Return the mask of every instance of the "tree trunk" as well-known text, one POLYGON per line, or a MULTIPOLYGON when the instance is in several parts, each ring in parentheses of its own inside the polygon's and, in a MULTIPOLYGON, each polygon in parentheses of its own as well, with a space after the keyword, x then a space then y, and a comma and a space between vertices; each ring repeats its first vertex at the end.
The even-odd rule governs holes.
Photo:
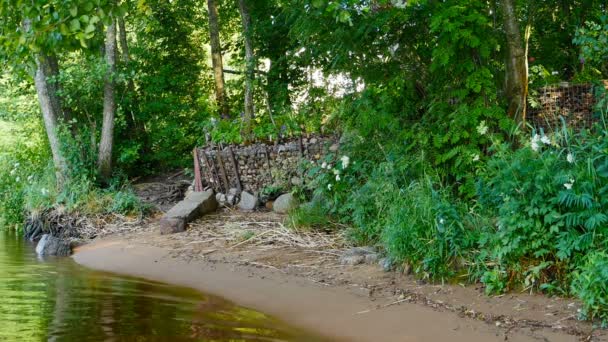
POLYGON ((508 52, 506 67, 505 92, 509 104, 508 109, 508 115, 515 120, 519 122, 525 122, 526 118, 526 102, 528 90, 528 69, 526 57, 526 52, 524 48, 513 0, 501 0, 503 15, 503 21, 507 44, 507 54, 508 52))
POLYGON ((38 55, 36 58, 37 69, 34 77, 37 94, 52 154, 56 175, 57 184, 60 189, 65 182, 68 172, 66 161, 62 153, 58 132, 59 127, 58 121, 63 115, 61 112, 60 103, 57 97, 55 84, 49 81, 49 77, 58 76, 52 73, 58 71, 53 66, 52 57, 38 55))
POLYGON ((225 118, 229 118, 229 108, 226 97, 223 68, 223 63, 220 39, 219 17, 216 0, 207 0, 210 41, 212 56, 212 65, 214 73, 216 101, 221 117, 225 118))
POLYGON ((110 178, 112 174, 112 156, 114 125, 114 119, 116 110, 115 95, 115 87, 114 76, 116 69, 116 22, 113 18, 112 24, 107 29, 105 47, 105 57, 107 65, 107 70, 105 78, 104 91, 103 116, 102 131, 98 157, 98 172, 101 177, 102 181, 107 182, 110 178))
POLYGON ((241 133, 245 141, 251 140, 252 124, 252 120, 254 115, 253 90, 255 63, 253 50, 251 26, 251 17, 245 0, 239 0, 239 9, 241 17, 244 37, 246 67, 245 82, 244 109, 243 124, 241 133))
POLYGON ((123 17, 119 17, 117 20, 119 32, 119 39, 121 54, 122 63, 127 64, 130 62, 130 58, 127 39, 127 35, 125 22, 123 17))

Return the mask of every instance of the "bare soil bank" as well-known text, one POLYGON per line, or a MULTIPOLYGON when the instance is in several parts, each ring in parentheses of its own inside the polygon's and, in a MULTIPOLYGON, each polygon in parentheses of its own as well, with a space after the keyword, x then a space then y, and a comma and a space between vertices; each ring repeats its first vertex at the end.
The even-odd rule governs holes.
POLYGON ((337 236, 288 233, 281 224, 282 217, 269 213, 244 214, 226 211, 204 218, 191 226, 187 232, 168 236, 157 235, 155 223, 149 224, 143 231, 101 239, 77 250, 74 259, 85 266, 101 270, 131 275, 190 287, 229 299, 238 304, 270 314, 290 324, 325 336, 331 340, 360 341, 603 341, 608 339, 605 331, 595 330, 590 324, 577 321, 575 316, 578 305, 574 300, 546 297, 538 295, 513 294, 497 297, 486 297, 481 288, 453 285, 435 285, 423 284, 408 276, 382 271, 378 265, 343 266, 338 260, 345 247, 337 236))

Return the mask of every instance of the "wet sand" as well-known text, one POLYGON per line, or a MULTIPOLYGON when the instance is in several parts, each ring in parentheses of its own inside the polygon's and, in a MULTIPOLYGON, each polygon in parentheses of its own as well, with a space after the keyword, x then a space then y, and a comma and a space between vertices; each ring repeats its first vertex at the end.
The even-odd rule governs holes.
POLYGON ((453 312, 442 311, 414 303, 402 302, 379 303, 365 295, 346 288, 313 283, 303 278, 287 274, 278 269, 248 266, 231 263, 211 262, 203 260, 186 261, 172 256, 169 249, 141 244, 135 241, 118 237, 112 237, 97 241, 77 249, 74 258, 78 263, 94 269, 139 277, 193 288, 211 294, 223 297, 239 305, 251 308, 279 318, 289 324, 337 341, 506 341, 578 341, 579 337, 544 328, 505 329, 499 325, 488 324, 480 320, 460 316, 453 312))

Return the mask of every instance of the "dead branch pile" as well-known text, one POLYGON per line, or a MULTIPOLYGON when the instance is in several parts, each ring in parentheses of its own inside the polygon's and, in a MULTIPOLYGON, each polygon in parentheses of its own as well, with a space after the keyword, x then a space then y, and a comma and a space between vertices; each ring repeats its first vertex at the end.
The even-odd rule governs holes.
POLYGON ((140 218, 129 218, 116 214, 85 215, 78 212, 69 212, 59 206, 58 208, 48 209, 38 212, 31 213, 27 218, 24 226, 25 238, 34 241, 40 239, 43 234, 49 234, 67 240, 92 239, 99 236, 104 236, 117 233, 126 233, 141 229, 145 222, 140 218))
POLYGON ((223 242, 231 249, 254 246, 265 249, 273 248, 294 247, 305 249, 324 250, 338 250, 344 247, 346 243, 343 235, 311 231, 299 231, 286 227, 282 222, 282 217, 273 213, 264 212, 246 213, 241 213, 235 210, 226 209, 212 215, 208 215, 197 221, 192 223, 186 234, 181 234, 175 238, 181 240, 188 245, 209 243, 218 241, 223 242))
POLYGON ((133 185, 135 192, 140 199, 145 202, 155 206, 161 211, 168 205, 174 204, 183 199, 186 191, 191 182, 186 180, 180 180, 170 181, 169 180, 161 182, 141 183, 133 185))

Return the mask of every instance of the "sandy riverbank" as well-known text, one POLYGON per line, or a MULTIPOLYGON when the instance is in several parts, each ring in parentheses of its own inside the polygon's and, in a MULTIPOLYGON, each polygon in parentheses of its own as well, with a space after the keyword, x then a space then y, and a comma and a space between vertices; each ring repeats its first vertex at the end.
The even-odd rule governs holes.
MULTIPOLYGON (((73 257, 77 262, 90 268, 129 275, 190 287, 231 300, 237 304, 270 314, 294 326, 326 336, 331 340, 356 341, 533 341, 539 340, 552 341, 605 340, 604 332, 594 332, 591 325, 574 320, 570 313, 575 310, 568 300, 522 295, 488 298, 475 289, 456 286, 426 285, 404 276, 383 272, 373 265, 337 266, 331 254, 311 253, 305 249, 294 247, 240 246, 236 248, 223 248, 226 244, 216 232, 213 239, 196 239, 197 229, 213 230, 211 221, 203 222, 184 233, 163 237, 152 231, 105 238, 79 248, 73 257)), ((226 223, 227 217, 220 217, 226 223)))

